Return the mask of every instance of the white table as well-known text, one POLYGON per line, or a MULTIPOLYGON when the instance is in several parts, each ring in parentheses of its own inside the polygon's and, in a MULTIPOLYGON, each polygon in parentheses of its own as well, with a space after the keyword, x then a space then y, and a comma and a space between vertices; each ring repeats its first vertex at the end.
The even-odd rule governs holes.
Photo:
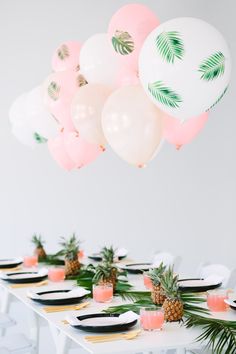
MULTIPOLYGON (((91 299, 91 304, 86 308, 79 311, 68 311, 52 313, 46 313, 43 309, 43 305, 34 302, 27 297, 27 291, 31 288, 22 288, 14 289, 10 287, 8 283, 0 280, 0 285, 3 289, 4 294, 1 311, 7 312, 9 308, 10 298, 13 297, 17 299, 30 310, 31 318, 30 330, 31 338, 37 342, 39 334, 39 319, 40 317, 46 320, 49 326, 56 348, 56 354, 63 354, 67 353, 69 342, 72 341, 90 353, 95 354, 126 353, 154 352, 165 349, 176 349, 178 354, 185 353, 185 348, 193 345, 196 338, 200 333, 200 330, 196 328, 192 329, 188 329, 178 323, 166 323, 163 330, 159 332, 143 332, 140 336, 133 340, 126 340, 96 344, 88 343, 84 338, 87 333, 73 328, 69 325, 62 322, 68 314, 86 314, 99 312, 108 307, 108 304, 99 304, 95 303, 91 299)), ((76 284, 74 281, 67 281, 57 284, 49 282, 49 285, 38 288, 32 288, 32 290, 46 290, 56 288, 67 288, 76 284)), ((235 311, 230 310, 220 316, 222 319, 236 320, 236 316, 235 311)), ((118 296, 112 301, 111 305, 121 304, 122 302, 118 296)), ((136 285, 141 282, 141 276, 139 280, 135 281, 136 285)))

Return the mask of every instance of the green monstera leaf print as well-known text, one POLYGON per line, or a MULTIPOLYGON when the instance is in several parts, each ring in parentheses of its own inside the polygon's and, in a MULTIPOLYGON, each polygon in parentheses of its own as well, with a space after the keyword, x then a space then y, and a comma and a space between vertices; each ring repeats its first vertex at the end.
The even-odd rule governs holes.
POLYGON ((134 48, 134 42, 131 36, 128 32, 120 31, 117 30, 112 38, 112 44, 116 52, 122 55, 127 55, 133 52, 134 48))

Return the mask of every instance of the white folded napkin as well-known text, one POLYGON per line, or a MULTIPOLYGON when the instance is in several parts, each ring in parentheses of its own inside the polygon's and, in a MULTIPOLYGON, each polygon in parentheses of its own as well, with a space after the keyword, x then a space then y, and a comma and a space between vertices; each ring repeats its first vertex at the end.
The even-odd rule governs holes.
POLYGON ((224 278, 225 277, 219 276, 221 275, 212 274, 210 275, 205 278, 204 277, 204 282, 206 282, 208 284, 219 284, 219 283, 223 282, 224 278))
POLYGON ((136 312, 130 311, 128 311, 124 313, 119 316, 119 319, 121 319, 123 324, 123 322, 131 322, 137 319, 139 319, 140 316, 135 313, 136 312))
POLYGON ((39 269, 38 273, 40 276, 44 276, 48 274, 48 269, 46 268, 43 268, 39 269))
POLYGON ((67 291, 67 296, 70 297, 80 297, 91 293, 91 292, 81 287, 74 287, 73 289, 68 292, 67 291))
POLYGON ((126 256, 128 252, 127 249, 123 248, 120 248, 116 250, 115 255, 117 257, 122 257, 126 256))

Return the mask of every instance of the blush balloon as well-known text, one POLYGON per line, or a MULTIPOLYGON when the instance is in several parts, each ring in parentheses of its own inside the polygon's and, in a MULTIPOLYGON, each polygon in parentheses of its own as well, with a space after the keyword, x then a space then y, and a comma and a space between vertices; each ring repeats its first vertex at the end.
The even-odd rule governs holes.
POLYGON ((65 148, 67 153, 71 160, 75 163, 76 167, 76 168, 80 168, 94 161, 104 150, 103 148, 98 145, 94 144, 92 144, 83 139, 78 133, 74 132, 70 132, 65 135, 64 140, 65 148))
POLYGON ((49 139, 47 145, 48 143, 48 147, 50 154, 52 157, 62 169, 69 171, 77 167, 75 163, 69 156, 66 150, 64 142, 64 133, 60 131, 59 135, 52 139, 49 139))
POLYGON ((164 125, 164 130, 163 137, 171 144, 175 145, 176 149, 180 149, 184 145, 190 143, 200 132, 203 129, 208 118, 208 113, 205 112, 199 116, 195 117, 183 122, 181 122, 176 118, 171 117, 165 114, 164 125))
POLYGON ((79 66, 79 57, 81 46, 80 42, 74 41, 68 41, 61 44, 56 49, 53 55, 52 60, 52 67, 53 71, 63 71, 73 69, 71 70, 78 68, 79 66))

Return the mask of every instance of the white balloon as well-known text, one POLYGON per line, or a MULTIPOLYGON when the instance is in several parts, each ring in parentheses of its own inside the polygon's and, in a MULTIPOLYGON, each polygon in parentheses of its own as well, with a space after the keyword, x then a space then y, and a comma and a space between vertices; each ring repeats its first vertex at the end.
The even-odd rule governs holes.
POLYGON ((26 111, 31 126, 33 130, 39 132, 37 133, 48 139, 55 137, 58 133, 58 123, 49 112, 44 105, 43 100, 42 89, 40 85, 28 93, 26 101, 26 111))
POLYGON ((21 143, 30 147, 34 147, 41 143, 45 143, 46 141, 44 137, 40 135, 37 131, 32 128, 29 116, 26 109, 27 105, 26 105, 28 93, 24 93, 24 94, 18 97, 13 103, 10 109, 9 114, 9 119, 12 126, 12 133, 21 143))
POLYGON ((139 63, 139 74, 142 85, 147 94, 157 106, 167 113, 180 119, 185 120, 198 115, 214 106, 223 96, 227 89, 230 77, 231 69, 231 61, 229 49, 225 40, 221 34, 211 25, 199 19, 191 18, 178 18, 166 22, 157 27, 146 39, 140 54, 139 63))
POLYGON ((140 85, 131 85, 129 86, 124 86, 111 94, 105 103, 102 115, 102 125, 105 137, 112 148, 120 157, 129 163, 139 167, 142 167, 152 159, 161 141, 163 125, 163 112, 158 109, 148 98, 140 85))
POLYGON ((100 34, 96 34, 89 38, 83 45, 80 52, 80 68, 83 75, 85 76, 88 83, 98 83, 111 86, 115 86, 120 66, 120 62, 119 58, 115 53, 110 40, 107 34, 102 33, 100 34))

